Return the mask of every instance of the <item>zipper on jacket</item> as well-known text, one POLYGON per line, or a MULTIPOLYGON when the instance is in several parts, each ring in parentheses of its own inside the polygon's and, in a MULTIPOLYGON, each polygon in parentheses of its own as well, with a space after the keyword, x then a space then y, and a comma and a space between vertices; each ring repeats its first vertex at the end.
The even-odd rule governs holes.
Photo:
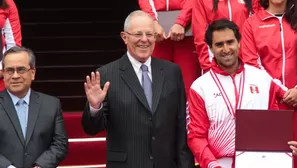
POLYGON ((169 11, 169 0, 166 0, 166 11, 169 11))
POLYGON ((228 6, 229 16, 229 20, 232 21, 232 11, 231 4, 230 0, 228 0, 228 6))
POLYGON ((282 81, 283 85, 287 85, 285 83, 285 68, 286 54, 285 50, 284 37, 284 33, 283 29, 282 20, 284 18, 281 18, 280 20, 279 18, 280 26, 281 42, 282 48, 282 62, 283 60, 282 65, 282 81))

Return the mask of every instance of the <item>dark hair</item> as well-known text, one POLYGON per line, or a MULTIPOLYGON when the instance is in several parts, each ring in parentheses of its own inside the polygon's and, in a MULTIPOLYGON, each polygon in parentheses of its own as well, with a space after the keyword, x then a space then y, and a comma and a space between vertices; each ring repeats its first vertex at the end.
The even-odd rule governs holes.
MULTIPOLYGON (((244 0, 246 8, 247 8, 249 13, 252 12, 252 0, 244 0)), ((218 4, 219 0, 213 0, 213 11, 217 11, 218 7, 218 4)))
POLYGON ((227 29, 231 29, 233 31, 236 38, 238 42, 239 42, 241 38, 241 34, 239 33, 239 29, 237 25, 233 22, 228 20, 229 19, 219 19, 221 20, 217 20, 211 23, 208 27, 205 34, 205 41, 207 44, 207 45, 211 47, 212 45, 213 33, 214 31, 218 31, 227 29))
MULTIPOLYGON (((284 18, 287 20, 293 30, 297 31, 297 4, 296 0, 287 0, 286 8, 284 14, 284 18)), ((269 0, 260 0, 260 5, 265 9, 267 9, 269 6, 269 0)))
POLYGON ((24 47, 23 47, 16 46, 12 47, 6 51, 3 55, 2 67, 4 68, 4 61, 5 57, 9 54, 17 53, 26 52, 29 56, 29 62, 30 68, 35 68, 36 60, 36 58, 32 50, 29 49, 24 47))
POLYGON ((0 0, 0 8, 3 9, 7 9, 9 7, 7 3, 6 4, 6 0, 0 0))

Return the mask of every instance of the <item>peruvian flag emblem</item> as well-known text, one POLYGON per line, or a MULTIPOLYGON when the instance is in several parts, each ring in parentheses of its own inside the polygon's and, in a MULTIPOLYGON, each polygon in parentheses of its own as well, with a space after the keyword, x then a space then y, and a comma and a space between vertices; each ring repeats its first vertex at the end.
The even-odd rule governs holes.
POLYGON ((257 85, 252 84, 251 86, 250 84, 250 92, 253 94, 258 94, 259 93, 259 89, 257 85))

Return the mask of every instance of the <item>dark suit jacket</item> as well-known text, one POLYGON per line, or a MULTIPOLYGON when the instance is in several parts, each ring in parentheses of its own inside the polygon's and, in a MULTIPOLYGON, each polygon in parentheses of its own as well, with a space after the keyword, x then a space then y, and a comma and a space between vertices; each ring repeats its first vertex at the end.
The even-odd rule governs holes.
POLYGON ((96 117, 91 117, 88 102, 83 114, 82 123, 84 129, 86 133, 93 135, 105 129, 107 130, 107 168, 190 168, 194 167, 193 157, 188 147, 187 143, 185 111, 185 95, 183 82, 180 68, 175 64, 165 61, 153 58, 151 62, 152 72, 153 105, 151 111, 147 102, 143 89, 131 64, 127 56, 125 54, 122 58, 106 65, 98 69, 101 77, 101 85, 104 85, 106 81, 110 81, 110 87, 108 91, 107 96, 103 104, 103 108, 98 112, 96 117))
POLYGON ((68 149, 68 138, 64 126, 64 121, 60 104, 60 101, 56 98, 31 90, 29 106, 28 122, 26 134, 26 140, 24 139, 18 117, 11 98, 6 90, 0 93, 0 168, 6 168, 12 164, 18 168, 31 168, 35 164, 39 165, 43 168, 55 168, 63 160, 67 153, 68 149))

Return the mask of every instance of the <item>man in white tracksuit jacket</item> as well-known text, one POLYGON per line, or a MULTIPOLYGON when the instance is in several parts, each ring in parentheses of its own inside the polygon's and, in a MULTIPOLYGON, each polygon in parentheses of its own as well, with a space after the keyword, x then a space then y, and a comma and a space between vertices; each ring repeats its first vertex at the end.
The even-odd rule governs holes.
POLYGON ((188 144, 195 157, 199 161, 201 168, 234 168, 235 142, 235 113, 236 109, 278 109, 277 101, 281 101, 288 89, 273 80, 265 71, 243 63, 240 58, 238 58, 240 35, 237 25, 231 21, 223 19, 214 22, 208 28, 205 37, 206 42, 210 47, 214 55, 214 60, 210 71, 197 79, 191 86, 189 94, 188 133, 188 144))

